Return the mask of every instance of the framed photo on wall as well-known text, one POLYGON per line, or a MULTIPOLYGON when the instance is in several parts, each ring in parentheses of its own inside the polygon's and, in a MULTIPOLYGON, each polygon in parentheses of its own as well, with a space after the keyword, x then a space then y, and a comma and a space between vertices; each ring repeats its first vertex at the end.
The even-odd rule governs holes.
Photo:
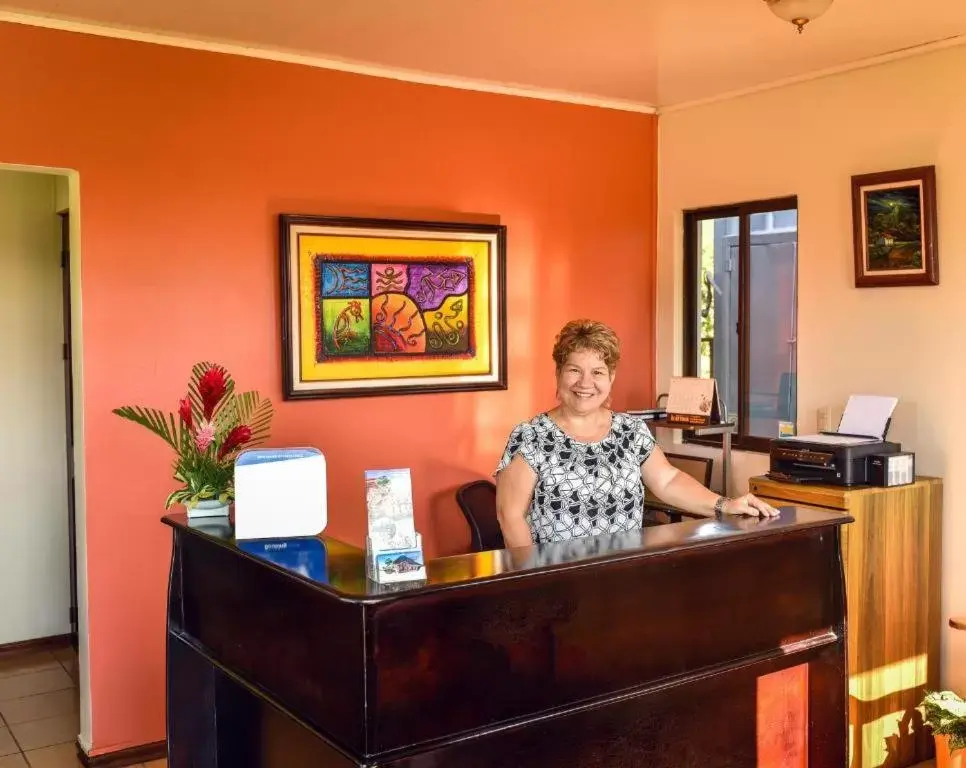
POLYGON ((302 399, 507 389, 505 284, 506 232, 504 225, 316 216, 281 214, 280 219, 283 384, 285 399, 302 399))
POLYGON ((939 284, 935 166, 926 166, 900 170, 852 176, 852 198, 854 241, 855 287, 934 285, 939 284))

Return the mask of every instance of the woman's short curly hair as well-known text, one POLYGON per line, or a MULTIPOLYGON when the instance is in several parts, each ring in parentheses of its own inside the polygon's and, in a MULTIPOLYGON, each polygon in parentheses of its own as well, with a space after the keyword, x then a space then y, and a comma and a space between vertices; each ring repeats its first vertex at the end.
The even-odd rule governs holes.
POLYGON ((587 319, 577 319, 567 323, 557 335, 552 354, 558 373, 574 351, 592 351, 601 356, 611 374, 615 373, 620 357, 620 342, 615 332, 604 323, 587 319))

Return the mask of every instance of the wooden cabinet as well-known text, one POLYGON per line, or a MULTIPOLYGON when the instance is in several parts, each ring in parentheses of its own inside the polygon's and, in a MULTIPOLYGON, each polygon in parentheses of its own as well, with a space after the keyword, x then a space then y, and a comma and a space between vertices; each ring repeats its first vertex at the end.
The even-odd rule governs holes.
POLYGON ((942 482, 937 478, 919 478, 914 484, 897 488, 845 487, 785 484, 760 477, 750 480, 750 491, 777 507, 790 504, 847 511, 856 521, 843 527, 841 537, 846 578, 850 721, 850 768, 904 768, 933 757, 933 742, 916 708, 927 690, 936 690, 939 685, 941 610, 940 606, 942 482))

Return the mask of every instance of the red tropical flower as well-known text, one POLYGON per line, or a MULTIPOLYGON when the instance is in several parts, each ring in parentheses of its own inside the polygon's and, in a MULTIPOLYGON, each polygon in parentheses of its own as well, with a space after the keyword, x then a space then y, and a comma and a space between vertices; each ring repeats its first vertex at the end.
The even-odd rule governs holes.
POLYGON ((199 380, 198 388, 202 401, 204 415, 206 420, 210 420, 219 402, 226 392, 227 386, 227 373, 225 369, 219 366, 214 366, 205 371, 199 380))
POLYGON ((250 427, 246 425, 240 425, 233 428, 227 435, 218 453, 218 460, 222 459, 234 450, 242 446, 250 440, 252 435, 252 431, 250 427))
POLYGON ((190 431, 193 426, 192 414, 190 401, 187 397, 179 401, 179 413, 182 424, 190 431))

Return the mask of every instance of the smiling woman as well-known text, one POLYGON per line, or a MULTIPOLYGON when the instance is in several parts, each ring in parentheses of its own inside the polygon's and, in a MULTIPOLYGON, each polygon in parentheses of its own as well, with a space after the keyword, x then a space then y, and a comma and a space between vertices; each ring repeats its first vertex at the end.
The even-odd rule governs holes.
POLYGON ((593 320, 570 321, 559 333, 553 349, 558 406, 514 427, 497 470, 497 511, 506 545, 511 547, 640 529, 643 524, 644 484, 660 498, 679 509, 701 515, 724 514, 775 516, 778 511, 749 494, 737 499, 722 498, 670 464, 654 440, 644 419, 609 410, 610 395, 620 357, 619 339, 608 326, 593 320))

